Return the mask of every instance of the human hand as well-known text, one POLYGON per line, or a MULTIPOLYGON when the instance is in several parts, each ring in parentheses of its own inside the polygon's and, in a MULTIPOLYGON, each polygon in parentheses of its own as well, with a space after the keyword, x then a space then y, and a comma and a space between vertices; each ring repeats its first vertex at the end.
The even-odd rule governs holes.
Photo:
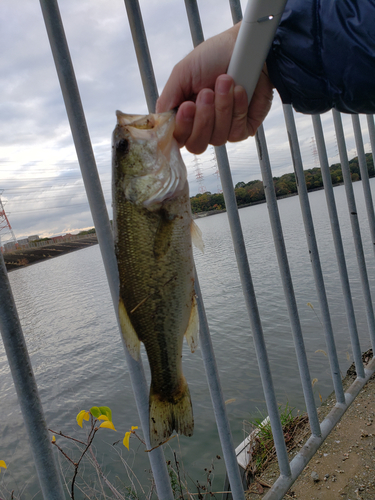
POLYGON ((191 152, 197 154, 204 152, 209 143, 216 146, 223 145, 226 141, 235 142, 246 139, 249 135, 253 136, 268 113, 271 106, 273 93, 273 86, 268 77, 266 66, 263 70, 249 106, 245 90, 240 86, 236 86, 232 78, 226 74, 240 25, 238 24, 230 29, 202 43, 175 66, 156 105, 156 112, 164 112, 179 106, 176 116, 176 122, 174 135, 180 147, 184 146, 191 152))

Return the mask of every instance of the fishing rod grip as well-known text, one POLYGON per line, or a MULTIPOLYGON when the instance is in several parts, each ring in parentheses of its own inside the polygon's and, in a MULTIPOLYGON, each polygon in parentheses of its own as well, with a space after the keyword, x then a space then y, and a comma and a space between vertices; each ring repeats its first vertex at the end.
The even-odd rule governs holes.
POLYGON ((272 42, 287 0, 248 0, 244 16, 239 31, 227 73, 234 79, 236 85, 240 85, 246 89, 249 104, 250 102, 272 42))

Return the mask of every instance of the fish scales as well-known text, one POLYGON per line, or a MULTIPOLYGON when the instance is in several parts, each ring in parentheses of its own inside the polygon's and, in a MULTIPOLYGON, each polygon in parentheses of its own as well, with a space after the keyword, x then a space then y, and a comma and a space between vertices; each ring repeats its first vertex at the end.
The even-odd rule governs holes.
POLYGON ((196 344, 196 333, 198 325, 194 287, 194 270, 191 234, 192 220, 186 171, 173 136, 174 117, 172 113, 145 117, 125 115, 118 112, 118 124, 113 135, 113 195, 115 250, 119 269, 120 285, 119 317, 123 336, 132 356, 138 359, 140 340, 145 346, 151 370, 150 405, 150 446, 156 446, 169 437, 174 430, 189 436, 193 434, 193 416, 189 390, 182 372, 182 341, 185 333, 190 344, 196 344))
POLYGON ((190 306, 193 296, 181 308, 181 303, 184 299, 185 290, 190 288, 191 294, 195 293, 191 285, 193 269, 190 260, 184 257, 183 252, 191 243, 186 235, 190 235, 190 228, 185 218, 176 218, 173 222, 164 220, 167 214, 174 215, 171 209, 167 212, 166 208, 155 213, 143 209, 139 210, 130 202, 125 202, 121 224, 118 228, 118 252, 121 256, 121 265, 119 265, 120 281, 120 294, 138 337, 145 345, 150 364, 153 370, 153 383, 160 393, 164 393, 168 385, 177 384, 177 377, 170 378, 171 369, 182 371, 177 360, 178 353, 181 360, 183 335, 187 328, 190 316, 190 306), (160 226, 167 223, 171 226, 171 244, 155 259, 154 243, 158 238, 157 234, 160 226), (182 332, 177 342, 170 343, 167 350, 168 338, 163 334, 167 331, 172 331, 177 324, 182 332), (133 234, 130 242, 128 234, 133 234))

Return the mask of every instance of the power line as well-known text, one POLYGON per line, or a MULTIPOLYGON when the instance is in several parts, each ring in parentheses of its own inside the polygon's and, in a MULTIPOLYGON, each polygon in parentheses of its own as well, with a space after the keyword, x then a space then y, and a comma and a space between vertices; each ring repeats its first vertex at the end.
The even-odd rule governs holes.
MULTIPOLYGON (((22 211, 13 211, 10 213, 15 214, 19 214, 32 212, 39 211, 46 211, 58 209, 62 208, 66 208, 82 206, 89 208, 88 202, 86 203, 76 204, 59 206, 53 207, 46 207, 39 209, 33 209, 22 211)), ((111 203, 111 201, 106 201, 106 205, 107 204, 111 203)))

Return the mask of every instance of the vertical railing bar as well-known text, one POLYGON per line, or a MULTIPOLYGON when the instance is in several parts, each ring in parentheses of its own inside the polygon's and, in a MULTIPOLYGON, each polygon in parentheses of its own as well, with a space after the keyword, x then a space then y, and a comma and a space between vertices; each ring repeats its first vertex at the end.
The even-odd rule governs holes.
POLYGON ((226 149, 225 146, 215 147, 215 152, 219 170, 230 229, 236 257, 239 274, 251 327, 262 384, 276 449, 279 466, 281 475, 288 476, 290 472, 289 462, 282 428, 279 415, 278 408, 264 336, 254 288, 247 256, 245 244, 238 212, 231 173, 226 149))
MULTIPOLYGON (((118 321, 119 278, 113 243, 113 236, 93 152, 82 105, 71 59, 57 2, 56 0, 40 0, 41 7, 62 92, 77 154, 102 256, 116 315, 118 321)), ((137 407, 146 442, 147 448, 150 448, 149 433, 149 394, 142 363, 135 361, 129 353, 124 342, 125 354, 137 407)), ((162 449, 158 448, 148 454, 159 498, 170 500, 174 498, 170 484, 168 472, 162 449)))
POLYGON ((233 499, 243 499, 245 498, 238 464, 225 403, 219 376, 207 319, 200 287, 196 271, 195 273, 195 288, 197 296, 197 300, 199 317, 199 325, 200 344, 211 398, 213 405, 215 417, 228 477, 233 499))
POLYGON ((360 169, 362 184, 370 229, 370 233, 371 235, 374 252, 375 254, 375 218, 374 209, 369 179, 362 136, 359 118, 359 116, 352 114, 352 120, 354 132, 359 165, 360 169))
POLYGON ((366 116, 370 141, 371 146, 372 158, 373 164, 375 169, 375 132, 374 115, 370 114, 366 115, 366 116))
POLYGON ((338 146, 339 150, 340 159, 347 199, 348 207, 351 223, 357 258, 363 293, 365 302, 366 313, 369 331, 373 352, 375 352, 375 320, 370 288, 367 271, 361 236, 357 210, 352 183, 348 158, 345 141, 343 127, 340 113, 334 109, 332 111, 338 146))
MULTIPOLYGON (((243 500, 244 496, 243 488, 226 410, 224 398, 222 391, 207 320, 200 288, 198 277, 195 271, 195 291, 196 289, 200 326, 200 345, 213 406, 220 440, 232 493, 234 499, 243 500)), ((148 49, 147 41, 141 13, 138 2, 133 0, 125 0, 128 15, 133 37, 133 42, 135 46, 138 58, 142 58, 143 62, 139 66, 141 73, 143 73, 142 80, 148 82, 144 89, 147 101, 149 103, 149 111, 153 112, 155 108, 157 93, 156 82, 154 78, 146 75, 154 75, 151 58, 148 49)), ((190 23, 190 28, 199 29, 199 27, 193 27, 190 23)))
POLYGON ((289 315, 300 375, 310 426, 312 433, 315 437, 320 437, 321 433, 317 410, 314 397, 312 384, 299 316, 293 286, 279 214, 267 147, 263 126, 261 124, 256 134, 256 142, 263 181, 264 190, 266 198, 279 268, 289 315))
MULTIPOLYGON (((202 355, 205 366, 206 374, 209 384, 209 388, 212 401, 220 440, 221 444, 231 491, 233 499, 245 499, 244 491, 234 446, 228 418, 215 359, 207 321, 198 280, 196 282, 196 290, 198 297, 199 314, 202 355)), ((191 1, 185 1, 185 5, 191 34, 194 46, 198 45, 203 39, 203 33, 197 4, 195 0, 191 1)))
MULTIPOLYGON (((276 450, 280 473, 279 477, 285 479, 290 478, 291 470, 287 454, 280 418, 276 411, 276 403, 274 390, 263 333, 260 321, 260 318, 245 248, 243 248, 242 252, 245 258, 241 259, 237 258, 237 262, 242 284, 244 294, 252 328, 258 364, 260 370, 262 383, 271 425, 276 450)), ((244 247, 244 242, 239 218, 238 211, 226 149, 224 149, 225 154, 220 173, 226 205, 232 233, 233 242, 236 250, 236 238, 238 248, 244 247), (233 231, 236 226, 240 230, 233 231)), ((243 18, 240 0, 229 0, 233 24, 239 23, 243 18)))
POLYGON ((229 0, 230 7, 233 23, 234 25, 242 21, 243 16, 242 11, 241 4, 239 0, 229 0))
MULTIPOLYGON (((275 446, 281 475, 286 476, 290 475, 289 461, 280 420, 267 352, 264 339, 260 318, 253 285, 244 240, 237 207, 227 153, 225 146, 215 147, 215 152, 219 170, 227 212, 242 288, 249 317, 254 340, 256 354, 265 398, 274 438, 275 446)), ((196 0, 185 0, 188 16, 192 16, 192 24, 201 25, 196 0)), ((197 30, 192 34, 194 47, 203 42, 203 34, 200 28, 201 37, 197 37, 197 30)))
POLYGON ((338 265, 346 313, 357 376, 363 378, 364 376, 364 369, 362 361, 361 349, 357 329, 348 275, 343 246, 338 218, 328 161, 320 115, 312 115, 312 119, 317 146, 327 204, 338 265))
POLYGON ((320 261, 319 254, 306 184, 298 138, 292 106, 284 104, 283 109, 295 174, 299 198, 306 236, 314 277, 322 318, 332 378, 337 402, 344 403, 345 399, 337 353, 328 302, 320 261))
MULTIPOLYGON (((228 217, 231 227, 233 241, 236 251, 236 240, 238 249, 242 249, 243 260, 238 266, 240 274, 243 289, 251 323, 259 368, 272 430, 274 437, 275 445, 279 466, 281 476, 289 477, 290 469, 282 428, 278 412, 276 413, 277 407, 272 378, 257 304, 254 290, 240 222, 227 153, 226 149, 215 148, 217 155, 224 156, 220 164, 218 159, 221 180, 223 187, 224 197, 229 198, 230 202, 229 211, 227 200, 226 203, 228 217), (268 391, 270 392, 269 399, 267 399, 268 391), (229 187, 224 190, 224 185, 229 187)), ((233 24, 236 24, 242 21, 242 8, 239 0, 229 0, 233 24)))
POLYGON ((138 0, 124 0, 136 55, 143 86, 148 109, 150 113, 154 113, 158 94, 157 86, 152 63, 146 35, 141 12, 138 0))
POLYGON ((17 394, 29 440, 44 500, 65 500, 60 474, 51 447, 51 436, 49 435, 38 390, 26 344, 9 281, 2 253, 0 250, 0 330, 17 394))
POLYGON ((198 6, 196 0, 185 0, 185 6, 187 14, 191 35, 194 47, 195 47, 204 41, 204 37, 198 6))

